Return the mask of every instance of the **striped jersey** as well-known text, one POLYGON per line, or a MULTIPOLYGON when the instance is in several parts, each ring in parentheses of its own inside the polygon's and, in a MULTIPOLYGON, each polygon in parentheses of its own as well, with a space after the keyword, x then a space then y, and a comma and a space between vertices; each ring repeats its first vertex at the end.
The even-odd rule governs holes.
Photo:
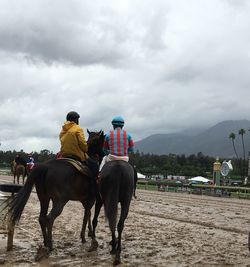
POLYGON ((130 134, 126 131, 121 129, 122 128, 117 127, 116 129, 112 130, 107 134, 106 134, 104 142, 103 149, 106 155, 110 154, 118 156, 128 156, 128 152, 133 152, 134 150, 134 143, 132 138, 130 134))

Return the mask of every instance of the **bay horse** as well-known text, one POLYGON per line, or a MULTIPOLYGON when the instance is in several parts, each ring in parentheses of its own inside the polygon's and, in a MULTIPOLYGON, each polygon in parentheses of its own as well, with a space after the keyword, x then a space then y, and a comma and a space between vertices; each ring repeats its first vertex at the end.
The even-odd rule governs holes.
POLYGON ((106 218, 108 219, 109 227, 111 231, 112 239, 110 243, 112 247, 110 253, 115 255, 115 258, 113 264, 114 265, 120 264, 121 244, 121 238, 125 220, 128 214, 131 200, 134 192, 134 168, 128 162, 120 160, 115 160, 106 163, 103 167, 100 176, 100 182, 99 187, 100 197, 97 197, 95 207, 95 212, 94 217, 92 223, 93 230, 92 235, 92 242, 89 251, 97 250, 98 244, 96 238, 95 231, 97 226, 99 213, 103 204, 106 218), (117 225, 118 203, 120 203, 120 217, 117 225), (118 239, 116 239, 116 226, 118 233, 118 239))
MULTIPOLYGON (((96 196, 96 182, 94 177, 80 172, 70 163, 66 160, 62 159, 53 159, 44 163, 38 164, 31 171, 23 188, 15 195, 13 200, 8 207, 11 222, 14 224, 20 220, 22 213, 31 193, 33 186, 35 186, 38 198, 40 202, 40 210, 39 221, 42 231, 44 247, 49 250, 53 250, 52 229, 54 221, 61 213, 65 205, 69 200, 80 201, 84 208, 84 215, 81 233, 81 239, 84 244, 85 240, 85 232, 87 223, 90 218, 91 209, 94 204, 96 196), (47 215, 50 201, 52 201, 52 208, 47 215)), ((102 147, 104 139, 103 131, 97 132, 88 132, 89 134, 88 142, 89 153, 96 153, 95 156, 102 153, 102 147)), ((90 158, 93 155, 89 154, 90 158)))
POLYGON ((24 185, 25 178, 27 174, 25 166, 22 165, 22 164, 18 164, 12 168, 14 168, 13 172, 14 170, 14 179, 13 183, 15 184, 16 177, 17 179, 17 184, 19 184, 20 177, 22 177, 22 181, 24 185))

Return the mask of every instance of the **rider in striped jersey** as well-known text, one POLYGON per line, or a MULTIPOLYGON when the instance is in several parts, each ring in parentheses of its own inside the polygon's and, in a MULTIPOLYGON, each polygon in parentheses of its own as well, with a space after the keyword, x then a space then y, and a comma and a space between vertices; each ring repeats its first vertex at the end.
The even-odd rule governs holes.
POLYGON ((113 130, 111 130, 106 134, 104 143, 103 148, 104 152, 106 155, 101 162, 99 170, 101 171, 102 168, 105 163, 112 160, 123 160, 128 162, 129 158, 128 154, 134 151, 134 142, 131 136, 127 131, 123 129, 124 124, 124 120, 122 116, 117 116, 112 119, 113 130))

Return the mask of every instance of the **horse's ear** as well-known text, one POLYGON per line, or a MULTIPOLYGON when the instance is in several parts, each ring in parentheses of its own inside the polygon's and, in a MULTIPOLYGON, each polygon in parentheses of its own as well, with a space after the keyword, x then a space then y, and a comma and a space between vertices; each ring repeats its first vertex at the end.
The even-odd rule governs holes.
POLYGON ((87 133, 90 134, 90 132, 87 128, 87 133))

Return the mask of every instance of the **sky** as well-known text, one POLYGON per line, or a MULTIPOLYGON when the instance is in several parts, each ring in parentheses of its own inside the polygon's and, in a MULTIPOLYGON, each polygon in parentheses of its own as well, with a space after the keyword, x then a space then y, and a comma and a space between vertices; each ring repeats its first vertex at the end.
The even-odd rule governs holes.
POLYGON ((109 1, 97 0, 93 1, 75 0, 68 1, 54 0, 0 0, 0 150, 11 150, 31 152, 47 149, 55 153, 60 150, 59 133, 69 111, 77 111, 80 115, 80 124, 87 139, 87 129, 108 131, 111 127, 111 121, 114 116, 121 115, 125 120, 125 128, 136 142, 153 134, 179 132, 189 128, 210 127, 224 120, 250 119, 250 0, 117 0, 109 1))

